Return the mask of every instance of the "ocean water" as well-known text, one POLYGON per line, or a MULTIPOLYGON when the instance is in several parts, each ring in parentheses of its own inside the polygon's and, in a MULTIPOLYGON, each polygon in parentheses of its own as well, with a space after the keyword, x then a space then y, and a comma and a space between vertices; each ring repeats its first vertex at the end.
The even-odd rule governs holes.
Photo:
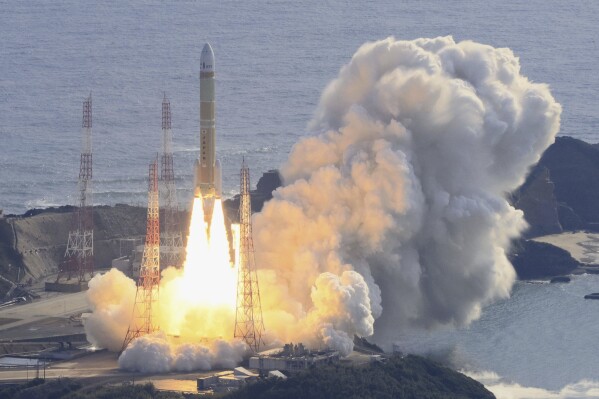
POLYGON ((545 282, 516 282, 510 298, 494 303, 485 309, 480 319, 472 323, 468 328, 430 332, 417 331, 399 336, 397 343, 403 351, 411 353, 432 354, 465 370, 479 373, 483 371, 497 373, 505 383, 516 383, 522 386, 542 388, 556 392, 566 386, 585 380, 595 381, 595 385, 599 388, 599 358, 595 349, 599 335, 599 301, 583 299, 586 294, 599 291, 599 275, 582 275, 573 277, 570 284, 552 284, 545 282))
MULTIPOLYGON (((182 204, 187 204, 191 195, 192 164, 199 151, 199 58, 204 41, 210 41, 215 51, 217 80, 217 151, 223 165, 224 190, 229 196, 237 191, 242 156, 250 163, 254 185, 261 172, 280 166, 294 143, 303 135, 323 89, 362 43, 391 36, 404 39, 453 35, 456 40, 473 40, 499 47, 509 47, 519 56, 523 73, 533 81, 548 83, 563 108, 561 133, 592 142, 599 142, 599 52, 596 41, 599 36, 599 1, 571 1, 400 1, 357 2, 338 0, 303 1, 259 0, 249 2, 227 1, 109 1, 97 3, 76 1, 0 1, 0 208, 7 213, 21 213, 30 208, 74 203, 80 149, 82 100, 93 92, 94 200, 98 204, 145 203, 148 164, 160 149, 161 102, 164 92, 170 98, 173 112, 175 172, 182 204)), ((599 290, 599 277, 583 276, 568 285, 536 285, 517 283, 512 299, 491 305, 472 329, 401 337, 400 344, 413 351, 445 350, 474 370, 492 371, 519 384, 557 389, 585 378, 597 378, 596 338, 598 331, 599 301, 583 301, 581 295, 599 290)))
POLYGON ((512 49, 520 58, 524 74, 534 81, 548 83, 564 108, 561 133, 593 142, 598 141, 599 82, 597 37, 599 1, 506 1, 494 3, 474 1, 380 1, 376 2, 259 0, 250 2, 226 1, 108 1, 104 2, 58 1, 0 1, 0 207, 7 213, 22 213, 28 208, 74 203, 80 149, 81 103, 89 92, 93 92, 94 172, 95 203, 145 203, 147 166, 160 147, 160 106, 165 91, 172 103, 176 174, 182 202, 187 204, 191 194, 192 164, 199 150, 199 55, 204 42, 209 40, 215 49, 217 78, 217 150, 223 164, 224 189, 228 195, 238 190, 238 171, 243 155, 249 161, 254 183, 263 171, 280 166, 292 146, 303 135, 324 87, 363 42, 394 36, 404 39, 453 35, 456 40, 472 40, 512 49))

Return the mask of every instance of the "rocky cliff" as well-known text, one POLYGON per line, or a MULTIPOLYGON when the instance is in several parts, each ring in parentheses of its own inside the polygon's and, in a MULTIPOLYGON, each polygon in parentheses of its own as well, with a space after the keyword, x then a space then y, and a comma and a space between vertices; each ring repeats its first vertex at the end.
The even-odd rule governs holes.
POLYGON ((538 242, 531 240, 520 240, 515 242, 509 257, 512 264, 517 273, 519 279, 527 280, 530 279, 544 279, 549 277, 565 275, 569 274, 581 265, 578 261, 571 256, 568 252, 551 244, 538 242))
MULTIPOLYGON (((279 172, 276 170, 269 170, 262 175, 258 181, 256 190, 251 190, 251 200, 252 212, 260 212, 265 202, 271 199, 275 190, 283 184, 279 172)), ((229 219, 234 222, 239 222, 239 216, 238 212, 239 208, 240 196, 236 194, 234 197, 224 201, 225 210, 229 219)))
POLYGON ((523 210, 530 227, 527 236, 531 237, 560 232, 561 230, 570 231, 582 229, 594 231, 599 231, 599 208, 598 204, 599 196, 599 146, 590 144, 570 137, 558 137, 555 143, 546 150, 539 162, 531 171, 526 181, 513 195, 513 202, 516 207, 523 210))

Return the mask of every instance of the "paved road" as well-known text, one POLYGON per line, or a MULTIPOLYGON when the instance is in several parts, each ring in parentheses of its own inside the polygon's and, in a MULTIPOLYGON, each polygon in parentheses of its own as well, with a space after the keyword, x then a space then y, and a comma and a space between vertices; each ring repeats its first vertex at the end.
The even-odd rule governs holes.
POLYGON ((0 325, 0 339, 3 339, 3 332, 16 327, 23 326, 37 322, 41 322, 45 319, 52 318, 65 318, 77 314, 88 311, 88 305, 85 298, 86 292, 78 292, 80 293, 63 294, 45 298, 28 303, 18 304, 0 309, 0 318, 18 319, 19 320, 0 325))
MULTIPOLYGON (((46 378, 57 378, 61 377, 80 378, 86 378, 102 376, 113 376, 126 377, 128 373, 124 373, 118 370, 117 358, 117 354, 104 351, 73 360, 53 363, 45 371, 46 378)), ((26 380, 35 377, 36 369, 14 368, 0 368, 0 381, 13 381, 26 380)), ((40 373, 43 378, 43 369, 40 369, 40 373)))
MULTIPOLYGON (((161 374, 146 374, 125 371, 118 368, 118 354, 110 352, 101 351, 86 356, 71 360, 53 363, 46 368, 45 375, 47 379, 59 378, 92 379, 103 384, 108 382, 115 383, 134 380, 136 383, 153 382, 161 389, 171 389, 195 392, 196 382, 197 377, 210 375, 222 370, 203 372, 188 372, 161 374)), ((0 369, 0 382, 17 382, 30 380, 36 376, 36 370, 23 368, 13 369, 0 369)), ((43 377, 43 369, 40 369, 40 376, 43 377)))

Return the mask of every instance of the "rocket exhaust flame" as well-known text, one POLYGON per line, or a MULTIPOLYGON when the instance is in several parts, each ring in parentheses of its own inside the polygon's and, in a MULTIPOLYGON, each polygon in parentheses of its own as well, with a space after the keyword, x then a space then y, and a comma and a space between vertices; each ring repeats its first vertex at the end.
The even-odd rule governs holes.
MULTIPOLYGON (((133 341, 119 359, 119 365, 123 368, 132 370, 165 372, 173 369, 186 371, 197 370, 207 370, 213 367, 231 367, 239 363, 249 348, 243 341, 233 339, 237 275, 237 268, 231 264, 229 246, 221 198, 213 198, 212 213, 209 226, 205 218, 205 202, 201 194, 194 198, 185 261, 182 269, 169 268, 165 271, 161 286, 161 296, 159 317, 163 332, 144 336, 133 341)), ((111 271, 113 275, 119 272, 111 271)))
POLYGON ((219 337, 228 338, 231 334, 234 317, 236 286, 236 269, 231 265, 229 245, 225 224, 222 203, 219 198, 214 199, 213 209, 210 226, 205 221, 203 198, 201 196, 194 198, 185 260, 182 275, 172 282, 174 304, 180 304, 169 312, 173 312, 165 331, 174 335, 190 334, 196 337, 209 338, 219 337), (209 313, 220 313, 219 319, 222 324, 217 326, 207 322, 208 317, 204 317, 204 322, 198 324, 193 331, 184 332, 184 325, 188 317, 194 317, 193 312, 202 317, 209 313))

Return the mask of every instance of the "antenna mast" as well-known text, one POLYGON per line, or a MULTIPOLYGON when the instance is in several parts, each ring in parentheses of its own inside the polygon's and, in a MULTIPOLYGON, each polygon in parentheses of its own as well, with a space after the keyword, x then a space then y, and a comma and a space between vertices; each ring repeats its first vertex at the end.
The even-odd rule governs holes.
POLYGON ((241 170, 241 189, 239 213, 240 217, 240 257, 238 274, 237 298, 234 337, 243 339, 254 352, 258 352, 260 345, 264 343, 262 337, 264 331, 259 288, 255 263, 252 234, 251 215, 250 180, 249 169, 246 165, 244 159, 241 170))
POLYGON ((66 274, 68 281, 73 275, 77 275, 79 282, 85 281, 86 275, 92 276, 94 264, 93 253, 93 212, 92 189, 91 185, 92 177, 92 98, 91 93, 83 103, 83 117, 82 126, 83 130, 82 151, 80 157, 80 169, 78 179, 79 205, 73 214, 72 227, 69 234, 64 260, 60 266, 57 281, 66 274))
POLYGON ((163 233, 161 237, 161 243, 163 259, 167 266, 181 266, 183 247, 183 235, 180 229, 180 225, 177 195, 176 191, 173 160, 171 118, 171 112, 170 103, 165 93, 162 104, 162 122, 163 144, 163 153, 161 159, 161 179, 163 191, 164 205, 164 222, 163 233))
POLYGON ((122 346, 121 352, 125 350, 131 341, 141 336, 157 331, 159 328, 158 324, 153 317, 153 307, 158 304, 159 294, 160 272, 160 247, 159 214, 158 169, 158 162, 156 158, 150 165, 149 170, 149 183, 147 217, 147 229, 146 238, 137 287, 132 320, 122 346))

